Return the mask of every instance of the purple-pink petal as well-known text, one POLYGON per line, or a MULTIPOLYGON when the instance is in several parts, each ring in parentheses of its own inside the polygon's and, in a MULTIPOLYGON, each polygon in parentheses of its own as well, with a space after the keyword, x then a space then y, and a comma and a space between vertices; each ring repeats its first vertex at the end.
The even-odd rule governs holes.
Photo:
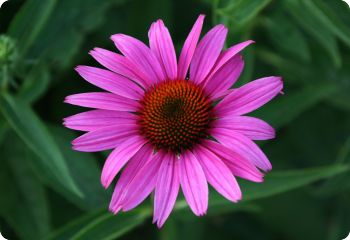
POLYGON ((111 37, 117 47, 129 61, 133 63, 135 69, 138 69, 140 73, 137 75, 141 75, 143 79, 147 82, 148 86, 150 86, 155 83, 166 79, 165 75, 158 60, 152 51, 143 43, 137 39, 133 38, 133 37, 122 34, 116 34, 111 37))
POLYGON ((199 84, 207 77, 219 56, 222 49, 223 48, 227 33, 227 28, 223 25, 217 25, 208 32, 199 43, 194 53, 190 68, 190 79, 196 83, 199 84))
POLYGON ((202 168, 199 162, 191 151, 187 151, 180 156, 179 163, 179 175, 182 191, 185 197, 188 204, 195 215, 200 216, 206 214, 208 205, 208 187, 206 178, 202 168))
POLYGON ((112 149, 116 147, 123 141, 133 135, 138 135, 138 130, 137 125, 133 124, 120 124, 118 125, 114 125, 102 128, 86 133, 72 141, 73 149, 80 151, 91 152, 102 151, 112 149))
POLYGON ((124 97, 133 99, 138 100, 143 96, 144 91, 137 84, 133 82, 129 79, 121 75, 114 73, 110 71, 98 68, 86 66, 77 66, 76 70, 85 80, 92 84, 105 90, 124 97))
POLYGON ((230 170, 220 158, 216 155, 207 149, 199 145, 194 148, 193 152, 200 163, 205 174, 206 178, 211 185, 223 196, 229 200, 235 202, 241 199, 242 195, 241 191, 237 182, 230 170))
POLYGON ((172 39, 168 30, 165 26, 162 20, 158 20, 152 24, 149 33, 149 39, 150 47, 152 51, 155 55, 160 63, 164 72, 169 80, 173 80, 177 78, 177 65, 175 49, 173 44, 172 39))
POLYGON ((157 226, 160 228, 164 223, 170 214, 175 204, 179 189, 180 185, 178 173, 178 168, 179 162, 175 155, 173 155, 163 159, 159 171, 156 185, 155 189, 154 208, 154 215, 153 222, 157 222, 157 226))
POLYGON ((242 134, 253 140, 266 140, 275 138, 275 132, 274 128, 264 121, 260 119, 254 117, 246 116, 233 116, 229 117, 221 118, 215 120, 212 125, 213 127, 217 128, 228 129, 233 130, 242 134))
POLYGON ((220 68, 213 74, 207 82, 204 88, 205 88, 207 94, 213 99, 217 99, 227 94, 230 87, 234 85, 234 84, 238 79, 244 67, 244 62, 241 55, 236 55, 236 56, 232 58, 228 61, 220 68))
POLYGON ((247 137, 233 130, 219 128, 215 128, 211 130, 211 135, 216 139, 222 144, 238 154, 243 156, 256 166, 266 172, 271 170, 272 166, 265 154, 261 150, 254 142, 247 137))
POLYGON ((235 89, 220 102, 215 108, 219 117, 224 116, 228 117, 245 114, 250 112, 260 107, 271 100, 273 98, 279 93, 280 93, 283 87, 283 83, 281 77, 266 77, 251 82, 242 86, 241 88, 235 89))
POLYGON ((143 79, 135 73, 133 69, 134 67, 126 58, 125 56, 116 53, 111 51, 100 48, 94 48, 90 53, 94 59, 100 63, 101 65, 114 72, 130 79, 145 87, 145 83, 143 79))
POLYGON ((88 93, 83 93, 71 95, 66 97, 65 102, 70 104, 79 106, 84 107, 100 109, 108 110, 123 111, 136 112, 139 107, 139 103, 137 101, 116 95, 111 93, 101 92, 92 92, 88 93))
POLYGON ((153 191, 155 187, 160 166, 165 157, 169 157, 160 151, 153 155, 152 157, 140 170, 135 177, 130 183, 128 188, 129 190, 122 205, 122 211, 128 211, 132 209, 138 205, 153 191))
POLYGON ((124 200, 127 195, 129 189, 129 185, 144 165, 146 165, 151 158, 152 158, 153 150, 152 146, 149 144, 145 144, 130 160, 127 164, 120 177, 115 187, 109 207, 110 211, 116 214, 122 208, 122 204, 124 200))
POLYGON ((145 138, 135 135, 134 136, 130 136, 127 140, 123 142, 114 150, 112 152, 108 157, 103 167, 101 178, 101 182, 104 187, 108 188, 111 183, 120 170, 140 149, 146 142, 145 138))
POLYGON ((92 110, 90 111, 84 112, 65 118, 63 123, 65 127, 76 130, 83 131, 93 131, 102 128, 114 125, 127 124, 137 124, 136 119, 136 115, 128 112, 122 112, 107 110, 92 110))
POLYGON ((263 175, 248 159, 241 155, 233 151, 227 147, 219 143, 209 140, 204 140, 202 144, 203 146, 220 157, 229 168, 234 175, 251 181, 258 182, 263 182, 263 175))
POLYGON ((178 65, 178 79, 185 79, 194 53, 200 36, 205 16, 204 15, 200 15, 196 21, 189 34, 183 46, 182 50, 180 54, 178 65))

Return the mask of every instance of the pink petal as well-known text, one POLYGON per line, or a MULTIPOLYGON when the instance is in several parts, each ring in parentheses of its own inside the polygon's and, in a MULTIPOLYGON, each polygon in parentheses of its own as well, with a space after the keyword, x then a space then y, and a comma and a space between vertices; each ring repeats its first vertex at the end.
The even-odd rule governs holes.
POLYGON ((237 81, 244 67, 244 62, 240 54, 235 56, 228 61, 211 76, 204 88, 205 88, 206 92, 212 99, 216 99, 221 97, 228 93, 228 89, 237 81))
POLYGON ((220 56, 209 76, 208 76, 207 80, 210 80, 217 71, 221 69, 224 65, 234 57, 241 51, 246 47, 251 44, 255 42, 251 40, 249 40, 235 45, 224 51, 220 56))
POLYGON ((275 138, 275 130, 269 124, 264 121, 257 118, 246 116, 233 116, 225 118, 219 118, 213 122, 213 127, 217 128, 228 129, 233 130, 242 134, 253 140, 266 140, 275 138))
POLYGON ((94 131, 98 129, 114 125, 127 124, 137 124, 136 119, 136 115, 131 113, 106 110, 92 110, 90 111, 84 112, 68 117, 64 119, 64 123, 65 127, 76 130, 85 131, 94 131))
POLYGON ((120 170, 140 149, 146 142, 144 138, 137 135, 130 137, 125 141, 120 144, 108 157, 103 167, 101 178, 101 182, 104 187, 108 188, 111 183, 120 170))
POLYGON ((202 215, 206 214, 207 209, 208 205, 208 187, 205 175, 202 168, 200 164, 192 152, 188 151, 183 154, 179 160, 179 176, 182 189, 184 195, 186 200, 194 214, 198 216, 202 216, 202 215))
POLYGON ((102 151, 115 148, 122 142, 130 136, 133 135, 137 135, 139 130, 138 131, 137 125, 133 124, 120 124, 98 129, 94 131, 86 133, 72 141, 73 147, 74 150, 88 152, 93 152, 102 151))
POLYGON ((98 68, 86 66, 77 66, 76 70, 85 80, 96 86, 113 93, 124 97, 133 99, 138 100, 143 96, 144 92, 137 84, 133 82, 129 79, 121 75, 114 73, 110 71, 98 68))
POLYGON ((173 153, 170 157, 164 158, 161 164, 158 175, 157 182, 155 189, 154 210, 154 218, 153 222, 157 221, 157 226, 160 228, 164 223, 170 214, 175 204, 179 189, 180 186, 178 174, 178 167, 179 161, 173 153))
POLYGON ((233 151, 246 158, 253 164, 259 168, 265 171, 269 171, 273 168, 266 156, 256 144, 251 140, 247 137, 233 130, 220 128, 211 129, 211 135, 221 143, 233 151))
POLYGON ((251 82, 237 89, 232 90, 232 92, 223 99, 215 108, 218 115, 223 117, 233 115, 240 115, 248 113, 260 107, 269 101, 279 93, 280 93, 283 87, 283 83, 281 77, 266 77, 251 82))
POLYGON ((194 148, 193 152, 196 157, 200 163, 202 167, 205 174, 206 178, 211 185, 222 195, 226 198, 231 201, 236 202, 241 199, 242 196, 241 191, 237 182, 230 170, 223 162, 220 158, 210 151, 199 145, 194 148))
POLYGON ((160 64, 158 60, 154 54, 145 44, 138 40, 132 37, 122 34, 116 34, 111 37, 117 47, 138 70, 139 70, 142 77, 147 83, 149 86, 155 83, 167 79, 163 72, 160 64))
POLYGON ((116 95, 111 93, 101 92, 93 92, 89 93, 83 93, 71 95, 66 97, 65 102, 70 104, 79 106, 84 107, 102 109, 106 110, 125 111, 136 112, 139 107, 139 103, 136 101, 116 95))
POLYGON ((164 158, 168 157, 167 155, 159 151, 154 155, 152 159, 147 162, 138 173, 135 177, 130 184, 128 188, 129 190, 126 197, 122 207, 123 211, 128 211, 132 209, 138 205, 152 192, 155 187, 160 166, 164 158))
POLYGON ((207 33, 199 43, 194 53, 190 68, 190 79, 198 84, 202 82, 207 76, 211 70, 215 63, 224 45, 225 40, 227 33, 227 29, 222 25, 217 25, 207 33))
POLYGON ((122 208, 122 204, 126 196, 129 189, 128 187, 132 181, 144 165, 148 163, 148 161, 152 159, 153 149, 151 145, 145 144, 131 159, 128 163, 117 182, 110 204, 109 208, 111 212, 115 214, 122 208))
POLYGON ((190 65, 191 61, 197 45, 198 39, 199 39, 205 16, 204 15, 200 15, 196 21, 189 34, 183 46, 180 56, 178 64, 178 79, 185 79, 187 74, 188 69, 190 65))
POLYGON ((161 64, 162 68, 168 79, 173 80, 177 78, 177 68, 176 55, 173 43, 170 34, 168 30, 165 26, 162 20, 158 20, 152 24, 149 32, 149 37, 150 47, 152 51, 155 55, 161 64))
POLYGON ((114 52, 110 51, 100 48, 94 48, 94 50, 90 51, 90 53, 93 57, 96 60, 103 66, 118 74, 128 78, 136 82, 141 85, 145 86, 144 80, 139 77, 133 70, 134 66, 123 56, 114 52))
POLYGON ((201 146, 203 146, 220 157, 225 164, 229 167, 231 171, 234 175, 251 181, 258 182, 263 182, 263 175, 249 160, 233 151, 221 144, 210 140, 204 140, 201 146))

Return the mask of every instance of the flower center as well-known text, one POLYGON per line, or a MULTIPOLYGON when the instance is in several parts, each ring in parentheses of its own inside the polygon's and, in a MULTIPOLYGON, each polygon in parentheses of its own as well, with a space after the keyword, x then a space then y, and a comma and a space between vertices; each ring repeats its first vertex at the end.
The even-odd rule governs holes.
POLYGON ((155 147, 173 151, 179 153, 185 149, 190 149, 194 144, 199 142, 201 138, 208 137, 206 132, 209 127, 210 117, 210 101, 203 93, 202 89, 198 86, 186 80, 177 80, 173 81, 166 81, 156 85, 147 91, 141 103, 142 107, 139 113, 140 117, 141 132, 155 147))

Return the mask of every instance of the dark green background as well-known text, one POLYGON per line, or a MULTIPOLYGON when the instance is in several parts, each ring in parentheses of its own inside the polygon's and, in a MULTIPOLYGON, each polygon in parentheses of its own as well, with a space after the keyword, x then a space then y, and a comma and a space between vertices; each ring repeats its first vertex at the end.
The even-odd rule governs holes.
POLYGON ((10 239, 178 239, 211 239, 336 240, 344 238, 350 230, 350 177, 349 172, 350 152, 350 8, 340 0, 104 0, 8 0, 0 10, 0 225, 2 234, 10 239), (70 150, 70 142, 78 133, 64 129, 61 124, 62 118, 83 110, 63 104, 64 97, 70 94, 95 90, 72 70, 76 65, 83 64, 98 66, 87 53, 94 47, 115 49, 109 38, 114 33, 125 33, 147 41, 147 31, 152 21, 162 17, 171 32, 178 52, 182 44, 199 13, 207 14, 204 31, 218 23, 224 23, 229 29, 227 46, 252 38, 256 43, 244 51, 246 67, 239 81, 239 85, 263 76, 282 75, 285 83, 285 95, 279 96, 254 114, 271 123, 277 130, 277 138, 271 141, 259 143, 270 159, 274 168, 272 172, 267 174, 265 183, 259 184, 240 181, 244 196, 239 204, 231 204, 211 190, 208 215, 199 219, 191 213, 181 195, 172 215, 160 231, 151 222, 152 207, 149 200, 132 212, 115 216, 108 214, 107 207, 111 192, 103 190, 99 183, 100 170, 107 153, 81 153, 70 150))

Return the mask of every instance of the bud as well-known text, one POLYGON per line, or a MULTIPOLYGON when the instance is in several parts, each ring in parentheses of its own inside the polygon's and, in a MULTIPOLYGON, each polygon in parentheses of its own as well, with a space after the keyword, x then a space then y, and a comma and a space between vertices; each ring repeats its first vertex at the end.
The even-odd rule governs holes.
POLYGON ((10 67, 11 67, 17 58, 18 57, 18 53, 16 47, 15 41, 9 37, 5 35, 0 35, 0 66, 2 66, 6 65, 10 67))

